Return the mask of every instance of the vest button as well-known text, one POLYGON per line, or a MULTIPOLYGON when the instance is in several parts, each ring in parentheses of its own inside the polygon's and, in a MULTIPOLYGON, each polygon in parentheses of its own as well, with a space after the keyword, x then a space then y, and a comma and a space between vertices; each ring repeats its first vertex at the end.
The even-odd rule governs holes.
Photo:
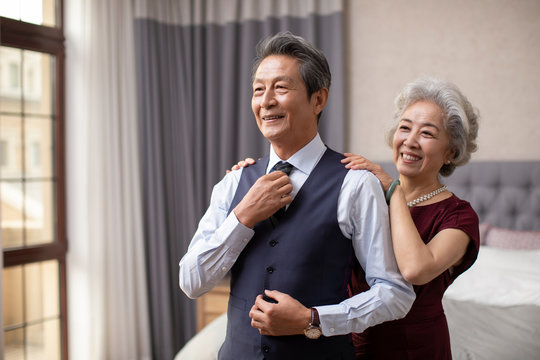
POLYGON ((270 351, 270 347, 267 345, 263 345, 262 347, 262 351, 265 353, 269 353, 270 351))
POLYGON ((275 247, 277 245, 277 241, 275 240, 271 240, 269 243, 269 244, 271 247, 275 247))
POLYGON ((267 267, 266 270, 269 274, 272 274, 274 270, 272 267, 267 267))

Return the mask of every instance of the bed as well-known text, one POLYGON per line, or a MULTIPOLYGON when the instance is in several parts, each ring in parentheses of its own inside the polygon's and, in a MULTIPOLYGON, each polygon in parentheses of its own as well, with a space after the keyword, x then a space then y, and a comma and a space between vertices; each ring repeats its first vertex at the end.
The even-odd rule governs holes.
POLYGON ((540 359, 540 162, 475 162, 457 170, 447 182, 454 193, 470 202, 480 217, 481 248, 476 263, 450 286, 442 300, 449 326, 454 360, 485 359, 540 359))
MULTIPOLYGON (((450 178, 444 179, 450 190, 460 197, 469 201, 480 217, 481 248, 477 262, 453 283, 444 295, 443 302, 449 326, 454 360, 507 359, 540 359, 540 162, 474 162, 456 170, 450 178)), ((225 335, 226 317, 222 315, 189 341, 177 355, 175 360, 198 360, 215 359, 225 335)), ((394 164, 383 164, 384 168, 395 176, 394 164)))

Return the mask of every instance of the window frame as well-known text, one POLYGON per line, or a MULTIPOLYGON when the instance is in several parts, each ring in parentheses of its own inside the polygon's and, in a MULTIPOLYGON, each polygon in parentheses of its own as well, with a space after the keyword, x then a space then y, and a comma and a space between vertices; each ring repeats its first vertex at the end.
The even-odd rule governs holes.
POLYGON ((63 25, 63 0, 57 0, 57 25, 53 27, 38 25, 8 18, 0 17, 0 45, 50 54, 55 56, 54 133, 54 158, 55 164, 53 176, 56 181, 55 207, 56 211, 56 241, 47 244, 11 249, 3 249, 3 268, 48 260, 58 260, 59 280, 61 356, 63 360, 68 360, 68 344, 67 321, 66 255, 68 246, 66 232, 66 201, 65 196, 66 190, 65 167, 65 44, 63 25))

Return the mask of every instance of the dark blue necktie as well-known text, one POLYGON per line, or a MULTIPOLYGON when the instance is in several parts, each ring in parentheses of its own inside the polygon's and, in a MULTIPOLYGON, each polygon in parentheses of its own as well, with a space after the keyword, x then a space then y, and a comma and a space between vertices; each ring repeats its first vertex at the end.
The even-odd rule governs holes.
POLYGON ((276 163, 270 172, 278 171, 282 171, 283 172, 287 175, 289 175, 294 166, 287 162, 281 161, 277 163, 276 163))
MULTIPOLYGON (((288 177, 294 166, 287 162, 281 161, 280 161, 272 168, 270 172, 279 171, 284 172, 288 177)), ((282 207, 275 213, 269 218, 271 222, 274 227, 279 223, 279 219, 282 217, 285 212, 285 207, 282 207)))

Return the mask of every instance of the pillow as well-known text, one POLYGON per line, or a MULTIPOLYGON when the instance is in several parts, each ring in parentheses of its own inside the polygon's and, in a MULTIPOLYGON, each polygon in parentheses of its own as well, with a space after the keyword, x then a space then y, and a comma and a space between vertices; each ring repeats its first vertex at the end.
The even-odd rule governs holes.
POLYGON ((218 353, 225 339, 227 323, 227 316, 226 312, 211 322, 189 341, 185 345, 175 356, 174 360, 216 360, 218 356, 218 353))
POLYGON ((491 227, 491 226, 489 223, 485 222, 479 224, 480 246, 481 245, 485 245, 487 235, 491 227))
POLYGON ((485 245, 487 246, 506 249, 529 250, 536 249, 540 249, 540 231, 527 231, 513 230, 494 227, 490 227, 485 240, 485 245))

